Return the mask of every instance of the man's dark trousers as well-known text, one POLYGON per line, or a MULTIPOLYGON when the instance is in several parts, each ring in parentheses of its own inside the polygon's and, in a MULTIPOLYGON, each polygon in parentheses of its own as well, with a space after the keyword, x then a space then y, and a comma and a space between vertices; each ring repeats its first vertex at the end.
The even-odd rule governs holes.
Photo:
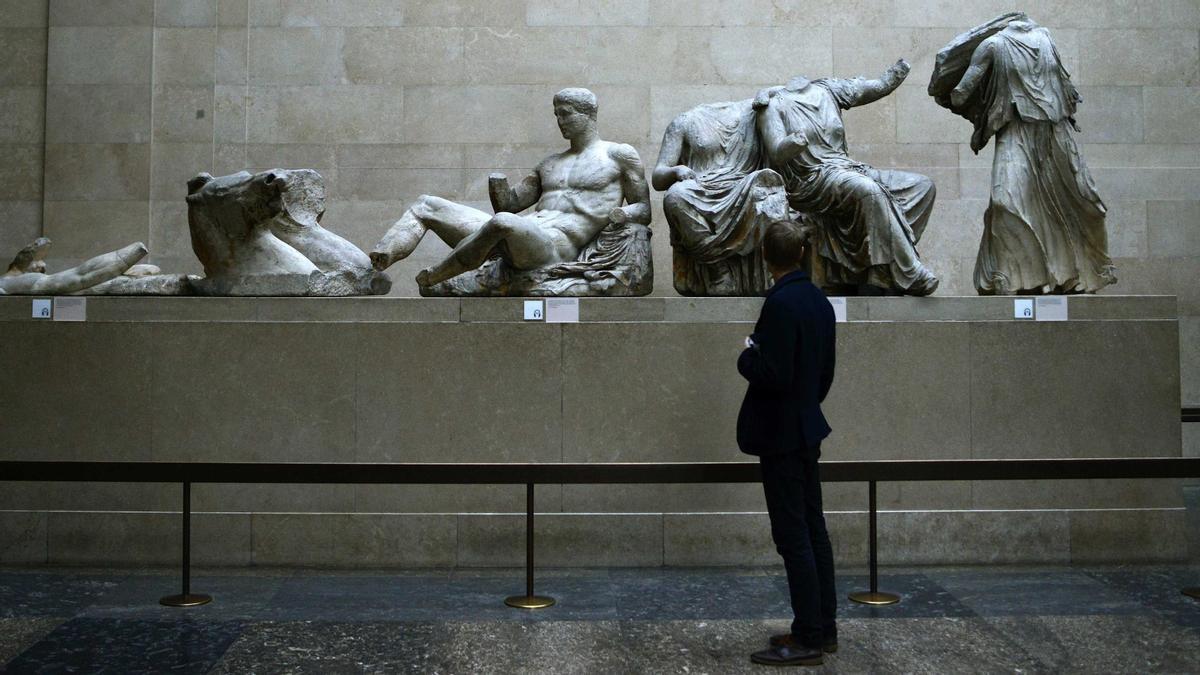
POLYGON ((795 617, 792 634, 805 647, 818 647, 836 641, 835 624, 836 604, 832 550, 824 520, 818 466, 821 442, 831 432, 820 406, 831 388, 834 376, 836 331, 832 305, 805 272, 797 270, 780 277, 768 292, 749 347, 739 356, 738 371, 749 383, 739 414, 736 434, 741 451, 759 456, 773 539, 784 560, 795 617))
POLYGON ((771 524, 772 538, 784 562, 794 618, 790 632, 804 646, 816 647, 837 641, 835 620, 837 601, 834 577, 833 553, 824 517, 818 466, 819 447, 801 452, 760 456, 764 491, 771 524))

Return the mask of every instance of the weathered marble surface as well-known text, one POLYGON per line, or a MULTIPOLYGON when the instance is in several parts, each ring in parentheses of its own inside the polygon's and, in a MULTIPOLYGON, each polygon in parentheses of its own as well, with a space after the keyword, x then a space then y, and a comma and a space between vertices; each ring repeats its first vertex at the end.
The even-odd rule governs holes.
POLYGON ((844 287, 870 286, 900 294, 924 296, 934 293, 940 280, 922 261, 916 248, 930 219, 936 195, 935 185, 928 176, 894 169, 879 170, 849 157, 842 111, 876 102, 895 91, 909 75, 910 65, 902 58, 876 79, 849 79, 827 78, 811 81, 802 75, 792 78, 787 84, 762 90, 755 99, 759 129, 770 164, 783 175, 792 209, 812 217, 819 226, 815 249, 823 268, 814 272, 815 281, 844 295, 844 287))
POLYGON ((649 239, 651 214, 648 189, 639 154, 633 146, 601 140, 597 128, 598 103, 594 94, 586 89, 568 88, 554 96, 554 111, 561 135, 571 144, 568 150, 547 157, 514 187, 503 173, 491 174, 488 189, 495 215, 437 197, 422 196, 396 222, 370 254, 376 268, 382 271, 411 254, 426 234, 431 231, 454 249, 443 261, 420 272, 416 278, 423 296, 493 295, 502 296, 622 296, 650 294, 654 281, 649 239), (530 214, 518 215, 532 206, 530 214))
POLYGON ((40 237, 19 252, 0 278, 0 294, 21 295, 64 295, 95 288, 118 277, 132 267, 148 253, 147 248, 140 241, 118 250, 95 257, 76 267, 53 273, 47 273, 44 260, 52 244, 51 239, 40 237))
POLYGON ((960 35, 939 52, 928 90, 938 104, 973 122, 971 148, 976 154, 995 136, 990 201, 984 217, 984 231, 975 266, 974 285, 981 295, 1094 293, 1116 281, 1115 268, 1108 252, 1107 211, 1073 135, 1080 130, 1074 116, 1081 98, 1048 31, 1020 11, 999 16, 960 35))
POLYGON ((325 210, 325 188, 321 176, 313 170, 275 170, 253 174, 244 172, 216 178, 204 172, 188 182, 188 219, 193 250, 205 269, 205 277, 189 282, 195 294, 210 296, 335 296, 387 294, 391 280, 371 267, 369 257, 351 243, 319 225, 325 210))
POLYGON ((675 291, 686 296, 760 296, 772 283, 760 250, 762 234, 771 222, 790 218, 783 177, 767 167, 757 129, 757 116, 751 99, 733 102, 702 104, 677 116, 665 131, 652 181, 655 189, 664 192, 663 210, 670 227, 675 291))

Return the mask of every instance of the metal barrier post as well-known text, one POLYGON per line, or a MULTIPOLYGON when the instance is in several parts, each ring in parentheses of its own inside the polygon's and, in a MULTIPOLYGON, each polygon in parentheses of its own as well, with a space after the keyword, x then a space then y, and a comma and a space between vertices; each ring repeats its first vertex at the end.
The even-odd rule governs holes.
POLYGON ((894 604, 900 601, 900 595, 878 591, 877 546, 877 496, 876 481, 869 481, 869 554, 870 590, 854 592, 849 595, 850 600, 858 603, 877 606, 894 604))
POLYGON ((173 607, 189 607, 202 605, 211 602, 211 596, 204 594, 194 594, 190 592, 190 555, 191 511, 190 502, 191 482, 186 480, 183 485, 182 530, 182 594, 166 596, 160 599, 160 604, 173 607))
POLYGON ((526 499, 527 503, 526 524, 526 594, 522 596, 511 596, 505 599, 505 604, 511 607, 525 609, 540 609, 552 606, 557 601, 553 598, 546 596, 538 596, 534 594, 534 483, 526 483, 526 499))

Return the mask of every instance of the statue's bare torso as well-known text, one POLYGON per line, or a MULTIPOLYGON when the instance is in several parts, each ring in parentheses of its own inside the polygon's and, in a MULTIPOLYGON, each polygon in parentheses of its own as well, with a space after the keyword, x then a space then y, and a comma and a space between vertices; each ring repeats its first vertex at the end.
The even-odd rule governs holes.
POLYGON ((622 168, 614 157, 633 150, 627 146, 600 140, 577 152, 568 151, 547 157, 536 169, 541 185, 542 193, 533 212, 526 216, 537 222, 541 227, 561 232, 573 250, 565 253, 563 260, 572 260, 608 224, 610 211, 621 206, 625 198, 621 177, 622 168))
POLYGON ((516 270, 529 270, 576 260, 609 224, 639 223, 648 226, 651 216, 649 193, 639 155, 632 146, 604 141, 596 133, 595 96, 584 89, 566 89, 555 95, 554 112, 561 133, 570 143, 569 150, 549 156, 514 186, 503 173, 489 175, 489 193, 495 215, 435 197, 422 196, 387 233, 370 256, 375 267, 381 270, 410 254, 426 231, 433 231, 454 250, 443 261, 418 273, 417 281, 420 286, 430 286, 480 266, 496 251, 516 270))

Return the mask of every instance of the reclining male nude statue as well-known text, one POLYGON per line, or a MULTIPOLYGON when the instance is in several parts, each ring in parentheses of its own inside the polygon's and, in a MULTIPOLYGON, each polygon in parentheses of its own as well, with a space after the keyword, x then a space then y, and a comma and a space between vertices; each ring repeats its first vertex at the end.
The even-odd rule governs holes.
POLYGON ((877 169, 849 158, 841 110, 874 102, 895 90, 909 74, 909 65, 901 59, 877 79, 822 79, 811 81, 799 75, 785 85, 761 91, 755 102, 763 144, 771 167, 783 175, 792 209, 813 217, 820 226, 815 249, 825 267, 823 286, 869 286, 892 292, 922 296, 934 293, 939 280, 920 259, 916 247, 932 211, 936 189, 929 177, 909 172, 877 169))
POLYGON ((442 262, 423 270, 416 276, 422 295, 643 295, 651 291, 652 279, 648 225, 651 219, 649 193, 640 157, 632 146, 600 140, 597 130, 597 104, 595 95, 584 88, 567 88, 554 95, 554 111, 561 134, 571 145, 566 151, 548 157, 514 187, 502 173, 489 176, 489 192, 495 215, 432 196, 421 196, 388 231, 370 255, 376 269, 383 270, 411 254, 430 230, 454 249, 442 262), (535 209, 527 214, 517 215, 531 206, 535 209), (465 274, 486 265, 475 275, 465 274))
POLYGON ((147 254, 147 248, 140 241, 118 250, 97 256, 76 267, 55 273, 46 273, 45 257, 51 245, 51 241, 43 236, 21 250, 0 277, 0 294, 24 295, 29 294, 64 295, 82 291, 116 278, 125 273, 147 254))

